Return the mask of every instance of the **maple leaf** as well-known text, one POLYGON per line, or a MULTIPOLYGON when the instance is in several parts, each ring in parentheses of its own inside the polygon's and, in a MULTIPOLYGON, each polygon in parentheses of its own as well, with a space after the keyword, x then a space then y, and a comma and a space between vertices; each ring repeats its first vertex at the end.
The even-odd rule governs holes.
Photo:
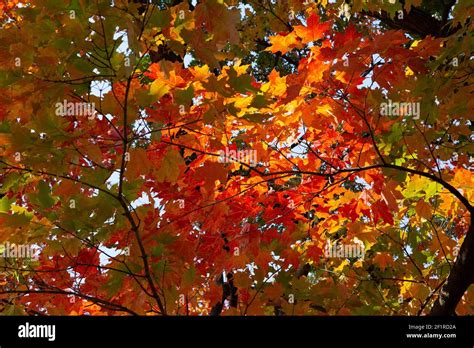
POLYGON ((171 182, 175 182, 179 176, 180 171, 180 167, 184 166, 184 161, 177 151, 169 149, 164 156, 162 160, 161 164, 159 168, 155 170, 156 174, 156 178, 158 182, 165 182, 163 181, 171 182))
POLYGON ((0 1, 0 241, 3 245, 26 245, 37 249, 37 260, 0 258, 0 314, 95 315, 211 315, 400 314, 472 314, 473 245, 472 104, 467 73, 472 70, 466 54, 471 46, 470 6, 465 0, 430 7, 427 1, 413 0, 399 4, 356 1, 349 7, 333 1, 240 1, 228 0, 153 2, 143 0, 107 2, 74 1, 65 7, 60 2, 31 0, 27 5, 16 1, 0 1), (326 242, 339 246, 337 256, 321 257, 326 242), (66 114, 56 105, 71 105, 66 114), (85 108, 94 110, 93 115, 84 115, 85 108))
POLYGON ((275 36, 270 36, 269 39, 271 46, 265 49, 273 53, 280 52, 282 55, 296 48, 302 48, 303 46, 300 37, 296 36, 298 35, 294 31, 290 33, 280 33, 275 36))
POLYGON ((374 222, 378 222, 380 218, 385 222, 393 226, 394 222, 394 221, 391 213, 388 208, 387 204, 383 201, 378 201, 372 204, 372 211, 374 214, 374 222))
POLYGON ((170 88, 167 83, 168 82, 158 79, 151 84, 150 89, 150 94, 156 96, 158 100, 159 99, 170 91, 170 88))
POLYGON ((316 41, 322 38, 324 34, 330 27, 330 23, 326 22, 322 23, 321 24, 319 16, 314 12, 307 20, 307 25, 303 26, 299 25, 294 27, 295 34, 302 39, 305 43, 309 42, 316 41))

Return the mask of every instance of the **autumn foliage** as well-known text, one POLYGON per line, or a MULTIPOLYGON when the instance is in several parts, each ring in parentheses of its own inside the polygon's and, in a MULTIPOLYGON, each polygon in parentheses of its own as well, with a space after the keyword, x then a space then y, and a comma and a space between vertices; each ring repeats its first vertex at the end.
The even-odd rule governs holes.
POLYGON ((315 1, 223 0, 175 1, 5 0, 0 3, 0 244, 11 246, 28 245, 34 252, 33 257, 1 257, 0 262, 0 310, 1 314, 96 315, 375 315, 474 314, 474 257, 472 151, 472 72, 472 1, 352 1, 315 1))

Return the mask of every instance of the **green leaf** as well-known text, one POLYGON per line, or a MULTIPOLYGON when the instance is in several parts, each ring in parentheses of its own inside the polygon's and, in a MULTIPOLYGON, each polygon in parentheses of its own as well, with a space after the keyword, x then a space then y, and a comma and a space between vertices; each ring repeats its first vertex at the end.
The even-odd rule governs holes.
POLYGON ((265 114, 256 113, 254 114, 247 114, 243 116, 242 117, 247 120, 253 122, 258 123, 262 123, 264 122, 271 117, 271 115, 265 114))
POLYGON ((7 198, 9 197, 5 196, 1 199, 0 200, 0 212, 8 212, 10 209, 11 204, 14 200, 13 199, 9 199, 7 198))
POLYGON ((111 296, 118 293, 123 284, 125 273, 117 272, 115 272, 111 274, 111 275, 108 282, 106 283, 106 287, 108 295, 111 296))
POLYGON ((256 88, 252 86, 251 81, 252 83, 252 78, 250 74, 246 74, 238 75, 237 71, 232 67, 231 67, 228 72, 229 78, 229 83, 234 90, 241 93, 246 93, 250 91, 254 93, 257 89, 256 88))
POLYGON ((29 224, 31 218, 32 217, 25 214, 15 214, 9 215, 11 214, 0 213, 0 217, 2 218, 2 224, 11 228, 21 228, 29 224))
POLYGON ((194 89, 192 85, 191 85, 186 89, 180 89, 175 91, 175 99, 177 104, 185 106, 187 109, 191 102, 191 101, 194 96, 194 89))
POLYGON ((160 233, 156 238, 157 241, 162 244, 170 244, 177 240, 178 238, 178 237, 166 232, 162 232, 164 233, 160 233))
POLYGON ((44 208, 49 208, 53 206, 55 202, 54 200, 51 196, 50 188, 48 184, 44 181, 43 180, 39 182, 38 186, 39 192, 37 198, 38 196, 38 201, 41 207, 44 208))
POLYGON ((155 247, 151 248, 151 255, 155 257, 159 257, 160 256, 164 253, 165 249, 164 245, 162 244, 159 245, 155 247))
POLYGON ((264 96, 260 94, 256 95, 255 95, 250 106, 252 107, 259 108, 267 107, 268 103, 264 96))
POLYGON ((149 19, 148 25, 152 27, 155 27, 164 28, 169 26, 171 21, 171 17, 170 10, 154 10, 150 18, 149 19))
POLYGON ((196 270, 192 265, 189 269, 184 272, 183 277, 184 286, 193 284, 196 273, 196 270))

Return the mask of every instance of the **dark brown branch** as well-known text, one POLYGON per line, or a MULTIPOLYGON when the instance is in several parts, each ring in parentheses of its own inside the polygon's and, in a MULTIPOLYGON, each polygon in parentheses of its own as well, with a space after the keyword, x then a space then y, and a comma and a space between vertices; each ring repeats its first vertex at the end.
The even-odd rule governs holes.
POLYGON ((469 229, 461 246, 459 254, 448 277, 446 282, 441 289, 440 294, 437 300, 431 310, 430 315, 433 316, 438 316, 455 315, 455 312, 457 305, 470 285, 474 283, 474 214, 471 213, 471 223, 469 229))
POLYGON ((114 303, 101 299, 88 295, 80 293, 66 291, 58 289, 53 290, 14 290, 0 291, 0 295, 5 294, 50 294, 71 295, 80 297, 98 304, 100 305, 109 307, 109 309, 114 309, 114 310, 126 312, 133 315, 138 315, 137 313, 121 305, 114 303))
POLYGON ((227 279, 228 280, 224 281, 222 275, 220 275, 217 282, 222 286, 222 299, 217 304, 213 306, 209 315, 212 316, 219 316, 222 311, 225 301, 228 300, 230 301, 230 306, 236 308, 238 304, 238 300, 237 289, 233 283, 233 275, 230 271, 227 275, 227 279))

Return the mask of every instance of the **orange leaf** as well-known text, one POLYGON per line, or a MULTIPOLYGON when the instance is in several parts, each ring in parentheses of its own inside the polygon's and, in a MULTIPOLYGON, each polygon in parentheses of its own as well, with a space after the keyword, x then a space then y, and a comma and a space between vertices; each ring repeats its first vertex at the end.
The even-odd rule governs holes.
POLYGON ((329 28, 330 23, 326 22, 321 24, 317 15, 313 13, 307 20, 307 26, 294 26, 294 30, 297 36, 301 38, 305 42, 310 42, 318 40, 322 38, 324 34, 329 28))

